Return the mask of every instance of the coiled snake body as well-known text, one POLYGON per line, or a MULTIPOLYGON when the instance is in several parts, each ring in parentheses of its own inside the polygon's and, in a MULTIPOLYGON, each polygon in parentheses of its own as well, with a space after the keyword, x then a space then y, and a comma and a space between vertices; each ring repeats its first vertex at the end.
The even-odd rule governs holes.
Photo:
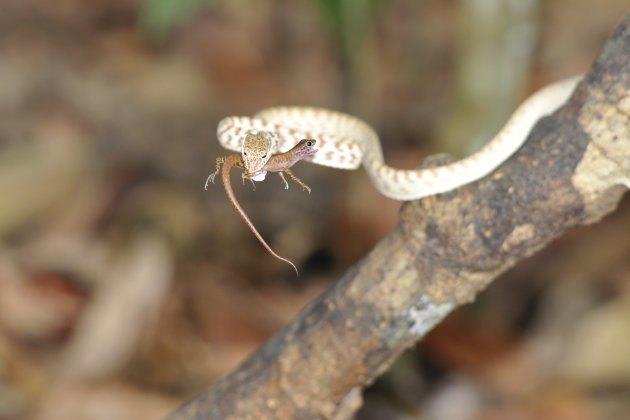
MULTIPOLYGON (((265 109, 250 117, 227 117, 220 121, 217 131, 218 139, 221 145, 229 150, 242 151, 242 145, 245 135, 262 131, 271 133, 275 139, 271 153, 286 152, 302 139, 317 139, 319 152, 307 160, 317 164, 342 169, 357 169, 362 163, 375 186, 382 194, 397 200, 411 200, 452 190, 481 178, 491 172, 520 148, 534 124, 543 116, 550 114, 566 101, 581 78, 577 76, 547 86, 534 93, 519 106, 498 134, 479 151, 463 159, 450 164, 433 168, 416 170, 405 170, 392 168, 384 163, 379 137, 371 126, 359 119, 343 113, 325 109, 305 107, 274 107, 265 109)), ((255 180, 264 179, 264 175, 255 180)))

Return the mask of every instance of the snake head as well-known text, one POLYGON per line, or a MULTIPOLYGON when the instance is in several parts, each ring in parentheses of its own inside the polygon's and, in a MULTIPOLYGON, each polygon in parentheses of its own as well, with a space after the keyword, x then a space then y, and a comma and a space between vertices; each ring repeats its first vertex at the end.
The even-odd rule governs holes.
POLYGON ((256 175, 250 178, 256 181, 263 181, 267 172, 262 170, 272 156, 273 143, 271 137, 265 132, 260 132, 247 134, 242 144, 242 157, 247 173, 256 175))

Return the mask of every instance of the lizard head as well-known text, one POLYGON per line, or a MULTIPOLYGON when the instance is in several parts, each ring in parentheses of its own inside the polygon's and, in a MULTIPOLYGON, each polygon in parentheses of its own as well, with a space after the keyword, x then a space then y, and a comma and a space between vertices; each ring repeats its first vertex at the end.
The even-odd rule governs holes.
POLYGON ((303 139, 292 149, 295 150, 295 154, 299 157, 300 160, 309 157, 313 155, 319 150, 315 148, 316 140, 314 139, 303 139))
POLYGON ((242 157, 247 173, 252 174, 257 174, 250 179, 257 181, 263 181, 267 172, 261 170, 267 163, 271 157, 274 146, 271 137, 268 133, 260 131, 261 132, 247 134, 242 144, 242 157))

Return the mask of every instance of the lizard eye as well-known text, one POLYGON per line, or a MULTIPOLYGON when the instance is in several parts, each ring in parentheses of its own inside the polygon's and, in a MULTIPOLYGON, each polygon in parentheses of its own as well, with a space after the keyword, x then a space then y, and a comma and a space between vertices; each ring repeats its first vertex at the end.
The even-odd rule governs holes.
POLYGON ((312 147, 313 142, 311 140, 307 140, 306 143, 306 145, 310 147, 311 145, 312 147))

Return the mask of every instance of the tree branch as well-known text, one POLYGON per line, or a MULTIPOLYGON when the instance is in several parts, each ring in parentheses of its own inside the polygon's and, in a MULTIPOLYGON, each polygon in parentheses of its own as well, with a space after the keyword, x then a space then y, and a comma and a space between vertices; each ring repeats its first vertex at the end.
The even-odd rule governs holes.
POLYGON ((401 211, 402 222, 367 256, 318 299, 305 308, 292 323, 278 333, 237 370, 217 382, 170 416, 170 420, 237 418, 276 419, 343 418, 360 404, 360 391, 390 366, 403 351, 415 343, 456 307, 471 301, 501 273, 574 227, 595 222, 614 210, 621 196, 630 185, 630 13, 621 22, 605 45, 602 52, 566 106, 538 123, 522 149, 489 176, 466 187, 444 194, 404 204, 401 211))

